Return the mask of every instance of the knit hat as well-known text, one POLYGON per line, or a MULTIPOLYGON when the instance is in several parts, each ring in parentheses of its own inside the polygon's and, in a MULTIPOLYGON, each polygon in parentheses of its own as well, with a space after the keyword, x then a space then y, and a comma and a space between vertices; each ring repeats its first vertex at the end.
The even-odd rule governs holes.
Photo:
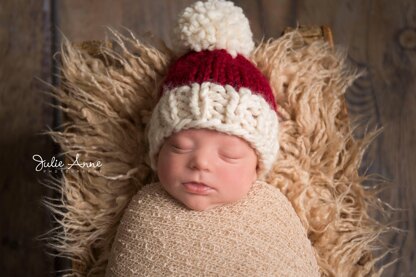
POLYGON ((157 155, 165 139, 177 132, 192 128, 205 128, 240 137, 248 142, 257 152, 260 178, 266 174, 272 166, 277 156, 279 148, 278 137, 278 120, 275 100, 269 82, 265 77, 248 58, 254 46, 248 20, 244 15, 241 8, 235 6, 232 2, 220 0, 209 0, 205 2, 197 2, 185 10, 179 20, 175 33, 179 51, 184 52, 171 66, 164 81, 159 101, 154 110, 149 125, 149 133, 150 159, 152 168, 156 171, 157 155))

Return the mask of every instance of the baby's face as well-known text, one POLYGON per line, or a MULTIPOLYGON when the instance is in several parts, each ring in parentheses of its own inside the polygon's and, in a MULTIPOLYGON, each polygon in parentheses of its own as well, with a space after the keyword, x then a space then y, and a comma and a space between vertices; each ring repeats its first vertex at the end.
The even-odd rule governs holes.
POLYGON ((255 152, 246 141, 238 137, 229 135, 206 129, 191 129, 176 133, 166 140, 159 154, 157 168, 159 179, 165 190, 172 196, 191 209, 201 211, 225 204, 238 201, 246 196, 257 177, 256 169, 257 165, 257 157, 255 152))

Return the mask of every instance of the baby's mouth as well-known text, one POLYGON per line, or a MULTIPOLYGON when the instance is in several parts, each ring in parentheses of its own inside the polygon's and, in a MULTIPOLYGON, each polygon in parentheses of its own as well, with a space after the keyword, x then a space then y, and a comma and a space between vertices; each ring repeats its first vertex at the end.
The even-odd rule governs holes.
POLYGON ((186 191, 190 193, 197 194, 207 194, 214 189, 208 186, 203 183, 195 182, 184 182, 183 185, 186 191))

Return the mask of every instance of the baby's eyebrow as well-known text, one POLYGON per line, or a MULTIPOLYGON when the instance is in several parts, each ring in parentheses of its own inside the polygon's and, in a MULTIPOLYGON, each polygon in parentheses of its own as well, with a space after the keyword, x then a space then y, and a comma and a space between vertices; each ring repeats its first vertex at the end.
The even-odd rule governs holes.
POLYGON ((169 141, 169 143, 194 143, 194 140, 192 138, 181 136, 183 137, 172 137, 169 141))
POLYGON ((242 155, 248 152, 249 151, 247 151, 241 147, 237 146, 231 147, 222 146, 224 147, 219 147, 219 151, 222 151, 227 153, 240 154, 242 155))

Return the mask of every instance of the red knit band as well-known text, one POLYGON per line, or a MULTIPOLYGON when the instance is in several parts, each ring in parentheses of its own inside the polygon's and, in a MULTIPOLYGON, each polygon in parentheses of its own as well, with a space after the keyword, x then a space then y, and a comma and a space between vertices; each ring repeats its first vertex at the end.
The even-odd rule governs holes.
POLYGON ((275 111, 277 109, 276 104, 272 90, 268 81, 264 75, 248 60, 243 55, 237 55, 235 59, 225 50, 214 50, 212 51, 206 50, 199 52, 191 52, 181 57, 171 66, 164 83, 164 87, 170 88, 197 83, 210 82, 225 85, 229 85, 233 87, 237 90, 243 87, 250 89, 252 93, 261 95, 275 111))

